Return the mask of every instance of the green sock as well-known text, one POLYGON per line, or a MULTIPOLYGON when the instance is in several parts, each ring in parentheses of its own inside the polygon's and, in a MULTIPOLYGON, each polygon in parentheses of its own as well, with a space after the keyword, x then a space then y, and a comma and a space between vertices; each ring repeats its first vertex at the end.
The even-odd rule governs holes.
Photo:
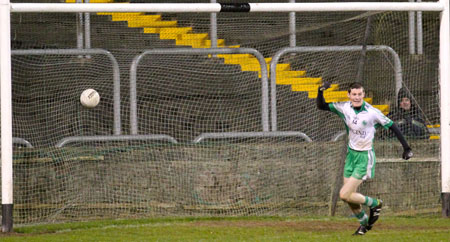
POLYGON ((358 214, 355 214, 356 217, 359 221, 361 225, 366 226, 368 223, 368 217, 364 210, 360 210, 362 211, 358 214))
POLYGON ((367 196, 365 196, 365 200, 364 205, 371 207, 369 208, 375 207, 379 205, 379 200, 377 199, 372 198, 367 196))

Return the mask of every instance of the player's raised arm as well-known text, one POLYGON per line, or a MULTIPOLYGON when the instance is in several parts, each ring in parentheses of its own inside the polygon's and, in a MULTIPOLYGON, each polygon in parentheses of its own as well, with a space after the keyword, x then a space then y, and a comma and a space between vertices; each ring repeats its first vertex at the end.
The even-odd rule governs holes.
POLYGON ((317 106, 320 110, 324 110, 331 111, 329 107, 329 103, 326 103, 325 98, 324 100, 323 92, 331 86, 331 83, 326 81, 324 82, 323 82, 322 86, 319 87, 318 92, 317 99, 316 97, 317 106))
POLYGON ((403 153, 402 158, 406 160, 410 159, 413 155, 412 150, 409 146, 401 131, 399 129, 395 123, 389 128, 389 129, 393 131, 400 142, 402 144, 404 152, 403 153))

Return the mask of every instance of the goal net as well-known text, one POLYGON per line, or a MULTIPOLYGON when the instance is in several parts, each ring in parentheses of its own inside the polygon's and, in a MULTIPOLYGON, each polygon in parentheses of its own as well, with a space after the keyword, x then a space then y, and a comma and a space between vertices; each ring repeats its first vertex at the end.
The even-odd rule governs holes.
MULTIPOLYGON (((315 97, 322 81, 332 81, 332 88, 324 93, 327 102, 346 101, 348 84, 359 80, 366 88, 366 101, 386 114, 399 109, 402 98, 407 97, 412 105, 406 116, 390 116, 403 130, 416 156, 408 162, 401 160, 402 146, 390 132, 379 129, 373 145, 377 158, 375 177, 360 187, 362 194, 384 199, 386 214, 438 213, 440 209, 439 90, 438 72, 439 56, 439 13, 433 12, 312 12, 292 14, 286 13, 216 13, 217 46, 230 49, 233 53, 199 52, 215 45, 210 13, 94 13, 88 14, 62 13, 11 13, 14 158, 14 222, 20 224, 55 222, 104 218, 127 218, 165 216, 304 215, 349 215, 348 207, 335 196, 342 182, 342 166, 346 153, 345 126, 337 115, 317 109, 315 97), (89 87, 97 90, 101 96, 99 106, 87 108, 80 104, 80 93, 89 87), (270 62, 279 51, 288 46, 303 48, 281 54, 274 75, 276 80, 275 97, 267 73, 270 62)), ((193 0, 169 2, 201 3, 193 0)))

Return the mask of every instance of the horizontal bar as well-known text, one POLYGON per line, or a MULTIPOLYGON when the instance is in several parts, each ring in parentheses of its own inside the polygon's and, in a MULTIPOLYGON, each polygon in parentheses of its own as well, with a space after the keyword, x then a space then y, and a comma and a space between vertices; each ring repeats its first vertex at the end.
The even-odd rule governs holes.
POLYGON ((17 137, 13 137, 12 140, 14 144, 20 144, 26 146, 28 148, 33 148, 32 144, 28 141, 25 139, 17 137))
POLYGON ((419 3, 401 2, 330 2, 328 3, 250 3, 250 12, 318 12, 341 11, 443 11, 444 5, 438 2, 423 2, 419 3))
POLYGON ((307 141, 308 142, 312 142, 311 138, 309 137, 305 134, 301 132, 293 131, 277 131, 273 132, 233 132, 211 133, 203 133, 196 137, 193 141, 193 143, 198 143, 206 139, 218 139, 241 138, 274 138, 279 137, 277 138, 296 137, 300 137, 307 141))
POLYGON ((59 148, 65 145, 70 143, 81 142, 94 142, 123 141, 166 141, 175 144, 179 143, 172 137, 167 135, 153 134, 155 135, 109 135, 87 136, 73 136, 64 138, 59 141, 55 146, 59 148))
MULTIPOLYGON (((226 5, 218 3, 171 3, 167 4, 155 3, 124 4, 120 3, 90 3, 86 4, 66 3, 11 3, 11 12, 180 12, 198 12, 213 13, 229 11, 242 12, 241 7, 230 8, 226 5)), ((402 2, 340 2, 336 3, 249 3, 250 8, 249 12, 317 12, 352 11, 443 11, 444 7, 441 2, 422 2, 418 3, 402 2)))
POLYGON ((166 4, 133 4, 111 3, 106 4, 102 3, 88 3, 84 4, 68 3, 11 3, 11 12, 83 12, 211 12, 220 12, 221 8, 221 4, 212 4, 208 3, 202 4, 182 4, 178 3, 166 4))

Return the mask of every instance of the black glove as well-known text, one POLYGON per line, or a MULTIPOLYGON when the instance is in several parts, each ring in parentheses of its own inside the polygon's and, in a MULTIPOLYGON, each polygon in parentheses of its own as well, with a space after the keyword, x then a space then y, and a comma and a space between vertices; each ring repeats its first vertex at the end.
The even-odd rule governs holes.
POLYGON ((404 150, 402 157, 405 161, 406 160, 410 159, 413 155, 413 153, 411 149, 409 148, 408 148, 404 150))
POLYGON ((325 81, 321 84, 323 85, 319 87, 320 92, 321 91, 324 91, 329 88, 330 88, 331 84, 330 82, 326 81, 325 81))

